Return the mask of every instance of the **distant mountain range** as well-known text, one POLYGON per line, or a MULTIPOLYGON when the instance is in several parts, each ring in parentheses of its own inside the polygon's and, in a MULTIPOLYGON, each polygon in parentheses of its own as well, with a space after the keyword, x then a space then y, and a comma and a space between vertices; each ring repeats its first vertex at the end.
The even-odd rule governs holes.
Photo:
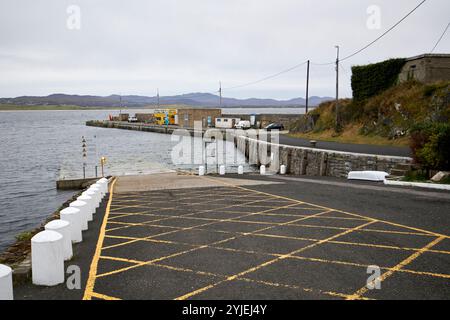
MULTIPOLYGON (((54 94, 42 97, 36 96, 25 96, 13 98, 0 98, 0 104, 27 105, 72 105, 86 107, 121 107, 119 106, 134 108, 157 105, 158 97, 154 97, 131 95, 121 96, 117 95, 103 96, 54 94)), ((219 96, 208 93, 192 93, 180 95, 160 97, 160 105, 180 105, 204 107, 219 107, 219 96)), ((261 99, 254 98, 246 99, 224 98, 222 100, 222 107, 296 107, 305 105, 305 99, 301 98, 296 98, 289 100, 261 99)), ((334 100, 330 97, 318 97, 314 96, 309 99, 310 106, 316 106, 325 101, 334 100)))

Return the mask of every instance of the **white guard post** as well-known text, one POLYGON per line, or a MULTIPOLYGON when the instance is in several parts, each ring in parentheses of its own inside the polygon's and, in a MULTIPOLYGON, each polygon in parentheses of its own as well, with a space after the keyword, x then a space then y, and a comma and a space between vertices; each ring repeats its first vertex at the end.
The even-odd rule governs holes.
POLYGON ((64 268, 63 237, 59 232, 45 230, 37 234, 31 239, 32 265, 32 281, 34 285, 50 286, 54 286, 64 282, 64 268))

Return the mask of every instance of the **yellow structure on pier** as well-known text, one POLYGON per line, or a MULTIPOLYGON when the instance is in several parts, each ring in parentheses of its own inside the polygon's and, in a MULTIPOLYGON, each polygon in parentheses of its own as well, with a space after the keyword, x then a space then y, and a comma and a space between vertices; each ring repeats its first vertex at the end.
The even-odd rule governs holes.
POLYGON ((161 125, 165 125, 167 124, 173 125, 177 124, 177 109, 159 109, 154 111, 154 119, 156 124, 161 125), (167 122, 166 118, 168 118, 168 124, 167 122))

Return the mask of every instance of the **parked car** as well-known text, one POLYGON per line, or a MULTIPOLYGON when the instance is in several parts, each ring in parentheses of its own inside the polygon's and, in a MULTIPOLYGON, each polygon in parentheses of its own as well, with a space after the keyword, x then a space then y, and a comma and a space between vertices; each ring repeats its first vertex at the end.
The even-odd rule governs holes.
POLYGON ((247 129, 251 128, 251 124, 250 121, 246 120, 242 120, 238 122, 235 126, 236 129, 247 129))
POLYGON ((130 123, 134 123, 139 121, 138 120, 136 116, 129 116, 128 118, 128 122, 130 123))
POLYGON ((276 130, 283 131, 285 130, 284 125, 275 123, 272 123, 265 127, 265 130, 269 131, 276 130))

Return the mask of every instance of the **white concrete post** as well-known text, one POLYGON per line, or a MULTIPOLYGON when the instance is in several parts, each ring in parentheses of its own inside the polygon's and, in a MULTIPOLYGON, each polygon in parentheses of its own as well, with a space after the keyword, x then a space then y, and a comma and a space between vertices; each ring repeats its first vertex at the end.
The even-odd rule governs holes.
POLYGON ((226 171, 226 169, 224 165, 221 165, 219 168, 219 174, 221 175, 225 175, 226 171))
POLYGON ((205 174, 205 167, 204 166, 200 166, 199 169, 199 176, 204 176, 205 174))
POLYGON ((244 173, 244 169, 242 165, 241 164, 238 168, 238 173, 239 175, 243 175, 244 173))
POLYGON ((88 230, 88 209, 89 211, 88 205, 87 203, 83 201, 78 200, 71 203, 70 202, 70 207, 76 208, 80 210, 80 216, 82 217, 81 222, 81 227, 82 231, 88 230))
POLYGON ((86 195, 92 198, 92 206, 93 214, 97 213, 96 212, 96 209, 99 205, 98 193, 96 191, 89 189, 88 190, 82 193, 82 195, 86 195))
POLYGON ((63 237, 63 248, 64 260, 66 261, 70 260, 73 256, 72 244, 71 237, 70 223, 68 221, 62 220, 53 220, 45 225, 45 230, 55 231, 56 232, 60 233, 63 237))
POLYGON ((103 194, 101 190, 101 187, 99 185, 95 184, 93 185, 91 185, 89 189, 90 190, 96 191, 99 195, 99 199, 101 202, 103 195, 103 194))
POLYGON ((0 300, 13 300, 13 290, 12 273, 12 269, 9 267, 5 265, 0 264, 0 300))
POLYGON ((91 186, 88 190, 95 192, 95 196, 96 202, 95 200, 96 208, 99 208, 100 204, 102 200, 102 196, 100 191, 98 187, 99 186, 91 186))
POLYGON ((105 193, 106 195, 109 192, 108 187, 109 187, 108 183, 108 179, 104 178, 100 179, 97 183, 99 183, 103 185, 104 185, 105 193))
POLYGON ((260 168, 260 173, 261 175, 265 175, 266 173, 266 166, 265 165, 261 165, 260 168))
POLYGON ((92 197, 86 194, 83 194, 77 198, 77 200, 85 202, 88 204, 88 213, 87 217, 88 221, 93 221, 93 215, 95 211, 95 205, 94 201, 92 197))
POLYGON ((285 175, 287 171, 287 167, 285 165, 281 165, 280 169, 280 173, 281 175, 285 175))
POLYGON ((64 282, 64 270, 63 237, 59 232, 45 230, 35 235, 31 240, 32 268, 32 281, 34 285, 50 286, 54 286, 64 282))
POLYGON ((69 229, 70 227, 71 239, 72 243, 78 243, 82 242, 82 220, 83 218, 79 209, 73 207, 69 207, 60 211, 60 219, 66 221, 70 222, 69 229))
POLYGON ((91 186, 93 188, 98 188, 98 190, 99 190, 101 194, 101 198, 103 199, 103 197, 104 197, 106 193, 104 187, 105 186, 99 183, 96 183, 91 186))
POLYGON ((106 194, 108 193, 108 184, 106 179, 104 180, 100 179, 97 183, 97 184, 101 185, 103 189, 103 193, 106 194))

